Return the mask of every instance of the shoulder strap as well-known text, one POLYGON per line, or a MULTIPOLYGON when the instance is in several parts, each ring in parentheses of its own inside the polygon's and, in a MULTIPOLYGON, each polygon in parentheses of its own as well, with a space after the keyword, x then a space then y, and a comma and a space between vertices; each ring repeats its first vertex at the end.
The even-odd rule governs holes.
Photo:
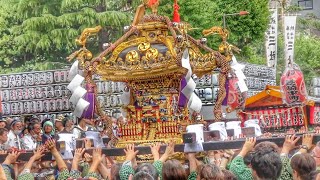
POLYGON ((74 130, 75 128, 81 131, 82 133, 83 130, 77 126, 73 127, 74 130))

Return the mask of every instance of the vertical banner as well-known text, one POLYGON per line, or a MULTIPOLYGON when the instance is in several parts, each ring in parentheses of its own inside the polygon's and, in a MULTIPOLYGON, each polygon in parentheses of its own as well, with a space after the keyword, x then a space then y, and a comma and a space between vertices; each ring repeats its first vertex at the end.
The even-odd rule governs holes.
MULTIPOLYGON (((2 92, 0 88, 0 115, 1 115, 5 114, 2 112, 2 92)), ((1 116, 0 118, 2 118, 1 116)))
POLYGON ((269 27, 266 33, 266 48, 267 66, 269 67, 276 68, 277 62, 277 44, 278 26, 278 13, 277 9, 270 9, 271 18, 270 16, 270 18, 269 27))
POLYGON ((287 15, 285 16, 284 17, 284 31, 285 49, 285 58, 286 66, 288 66, 288 64, 293 62, 294 60, 294 42, 295 38, 296 20, 296 16, 293 16, 287 15))

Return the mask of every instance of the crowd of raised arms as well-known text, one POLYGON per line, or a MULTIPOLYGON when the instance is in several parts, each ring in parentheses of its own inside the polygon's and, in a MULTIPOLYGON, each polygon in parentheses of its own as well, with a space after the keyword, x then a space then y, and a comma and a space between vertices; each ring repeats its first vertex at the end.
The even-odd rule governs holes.
MULTIPOLYGON (((73 133, 76 138, 82 138, 80 133, 90 130, 95 130, 100 132, 101 137, 106 136, 107 132, 106 128, 95 128, 97 123, 102 123, 83 119, 79 120, 78 124, 74 125, 72 121, 66 118, 52 121, 49 119, 41 122, 36 118, 32 118, 27 120, 21 121, 18 119, 2 119, 0 122, 0 155, 6 156, 0 167, 0 180, 11 179, 27 180, 36 179, 98 179, 121 180, 133 179, 134 180, 153 180, 157 179, 164 180, 241 180, 278 180, 309 180, 320 179, 320 142, 313 143, 314 134, 305 133, 302 137, 296 137, 292 135, 285 136, 284 144, 280 147, 271 142, 265 141, 260 143, 256 143, 256 138, 247 138, 241 149, 234 149, 193 153, 185 153, 182 159, 183 153, 177 156, 174 151, 174 142, 168 143, 163 154, 159 154, 160 143, 149 145, 153 156, 153 161, 149 163, 141 163, 136 161, 138 151, 133 144, 128 144, 125 149, 125 161, 117 162, 115 157, 109 157, 102 153, 101 148, 94 148, 93 152, 89 154, 85 151, 92 146, 91 141, 84 138, 85 148, 75 149, 72 159, 64 159, 56 146, 56 136, 60 133, 73 133), (23 162, 17 159, 22 155, 22 150, 34 150, 33 156, 28 160, 23 162), (49 161, 40 161, 46 152, 50 152, 55 160, 49 161), (296 145, 299 139, 303 140, 301 146, 296 145)), ((117 122, 117 119, 111 118, 112 122, 117 122)), ((110 144, 105 146, 110 149, 110 144)), ((291 129, 291 134, 295 131, 291 129)))

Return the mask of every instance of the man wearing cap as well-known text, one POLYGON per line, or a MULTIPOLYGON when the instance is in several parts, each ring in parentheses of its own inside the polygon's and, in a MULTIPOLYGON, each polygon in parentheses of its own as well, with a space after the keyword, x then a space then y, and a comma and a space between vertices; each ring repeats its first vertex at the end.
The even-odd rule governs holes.
POLYGON ((63 118, 57 118, 59 119, 55 119, 55 126, 56 132, 57 134, 62 133, 70 133, 68 132, 67 132, 64 126, 66 120, 64 119, 66 118, 61 119, 63 118))
POLYGON ((24 148, 22 146, 21 140, 19 136, 20 132, 21 134, 22 128, 22 121, 21 123, 20 119, 17 118, 13 120, 10 124, 10 126, 11 130, 9 131, 8 138, 8 144, 11 148, 12 147, 20 149, 24 148))
POLYGON ((63 122, 63 126, 66 128, 64 128, 66 132, 71 133, 72 133, 73 127, 74 127, 74 123, 72 119, 66 118, 65 118, 63 122))

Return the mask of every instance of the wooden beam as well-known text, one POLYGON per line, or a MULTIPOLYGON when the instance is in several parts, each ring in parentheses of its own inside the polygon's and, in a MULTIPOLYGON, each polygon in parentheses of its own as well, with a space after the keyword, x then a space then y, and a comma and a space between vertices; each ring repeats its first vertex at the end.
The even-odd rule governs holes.
MULTIPOLYGON (((244 137, 243 139, 239 139, 230 141, 216 141, 206 142, 202 143, 204 151, 214 150, 233 149, 241 149, 245 141, 244 137)), ((110 148, 112 149, 103 148, 102 151, 106 156, 125 156, 124 149, 125 148, 110 148)), ((285 138, 283 137, 272 137, 270 138, 257 138, 257 143, 263 142, 266 141, 274 142, 276 144, 281 147, 283 145, 285 138)), ((148 154, 152 154, 151 153, 150 147, 146 146, 137 146, 136 145, 135 150, 139 150, 138 155, 148 154)), ((17 161, 28 161, 33 154, 33 152, 29 151, 28 152, 22 153, 19 156, 17 161)), ((184 152, 184 144, 176 144, 174 150, 175 148, 175 152, 184 152)), ((41 159, 44 161, 48 161, 52 160, 52 156, 51 153, 45 153, 45 156, 41 159)), ((316 135, 313 140, 313 144, 317 143, 320 139, 320 135, 316 135)), ((164 154, 166 147, 166 145, 162 145, 160 148, 160 154, 164 154)), ((4 161, 7 155, 0 155, 0 162, 4 161)), ((92 152, 94 148, 91 148, 86 150, 87 153, 92 154, 92 152)), ((301 144, 302 139, 301 137, 297 144, 301 144)), ((297 137, 302 136, 302 134, 296 134, 297 137)))

